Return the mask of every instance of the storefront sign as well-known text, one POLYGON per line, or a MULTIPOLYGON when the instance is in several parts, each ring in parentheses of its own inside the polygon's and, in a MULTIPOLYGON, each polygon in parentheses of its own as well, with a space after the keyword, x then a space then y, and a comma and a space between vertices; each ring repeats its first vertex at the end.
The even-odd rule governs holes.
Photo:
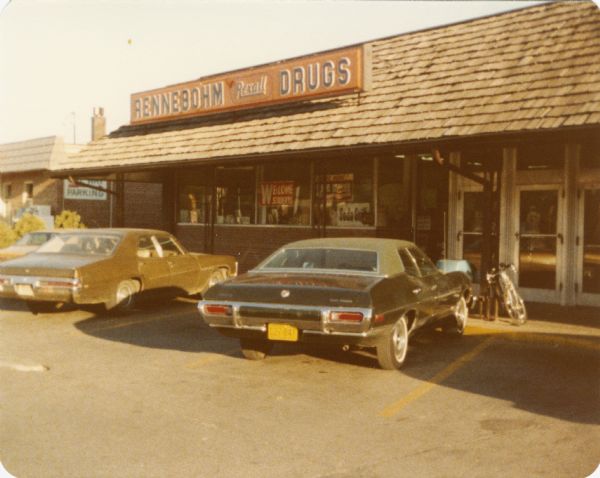
POLYGON ((131 94, 131 124, 144 123, 253 107, 325 96, 346 94, 363 90, 369 82, 370 66, 370 56, 365 46, 352 47, 295 59, 283 61, 277 63, 204 78, 163 88, 131 94))
POLYGON ((260 206, 294 206, 294 194, 295 190, 293 181, 272 181, 270 182, 262 182, 260 185, 260 206))
MULTIPOLYGON (((80 186, 73 186, 71 182, 67 180, 64 180, 64 199, 85 200, 107 200, 107 192, 80 186)), ((81 180, 80 183, 86 183, 103 189, 107 189, 107 181, 101 180, 81 180)))

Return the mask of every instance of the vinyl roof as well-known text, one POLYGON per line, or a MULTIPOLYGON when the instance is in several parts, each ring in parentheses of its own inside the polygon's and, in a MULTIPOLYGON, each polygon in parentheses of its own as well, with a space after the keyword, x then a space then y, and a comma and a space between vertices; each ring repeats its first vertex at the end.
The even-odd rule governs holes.
POLYGON ((124 126, 107 136, 86 146, 77 156, 59 162, 54 168, 64 170, 116 170, 123 167, 143 168, 192 161, 204 161, 332 148, 397 144, 535 131, 551 131, 559 128, 600 126, 600 10, 592 1, 551 3, 442 27, 395 36, 369 42, 372 48, 372 88, 366 92, 254 110, 145 126, 124 126))

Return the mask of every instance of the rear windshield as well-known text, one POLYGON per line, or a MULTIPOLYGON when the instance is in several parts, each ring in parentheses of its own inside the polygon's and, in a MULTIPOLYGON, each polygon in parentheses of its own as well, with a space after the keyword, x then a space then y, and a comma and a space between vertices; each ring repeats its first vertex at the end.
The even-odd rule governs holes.
POLYGON ((51 233, 39 232, 30 233, 26 234, 18 241, 14 244, 21 246, 38 246, 44 244, 48 240, 49 240, 52 235, 51 233))
POLYGON ((119 236, 112 235, 86 234, 62 234, 56 236, 37 249, 37 252, 44 253, 70 254, 91 255, 102 255, 107 256, 113 253, 119 241, 119 236))
POLYGON ((301 248, 295 249, 281 249, 257 268, 260 269, 315 269, 329 271, 345 271, 378 272, 378 266, 377 253, 373 251, 325 248, 301 248))

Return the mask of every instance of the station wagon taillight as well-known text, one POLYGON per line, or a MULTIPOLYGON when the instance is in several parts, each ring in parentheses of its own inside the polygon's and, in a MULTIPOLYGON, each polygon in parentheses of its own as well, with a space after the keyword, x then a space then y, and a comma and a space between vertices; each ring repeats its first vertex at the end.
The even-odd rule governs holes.
POLYGON ((80 285, 80 281, 77 279, 45 279, 37 281, 37 287, 68 288, 78 288, 80 285))
POLYGON ((232 308, 230 305, 208 304, 203 305, 203 312, 205 315, 222 316, 232 316, 232 308))
POLYGON ((330 312, 330 320, 333 321, 354 322, 358 322, 362 321, 364 316, 361 312, 340 311, 338 312, 330 312))

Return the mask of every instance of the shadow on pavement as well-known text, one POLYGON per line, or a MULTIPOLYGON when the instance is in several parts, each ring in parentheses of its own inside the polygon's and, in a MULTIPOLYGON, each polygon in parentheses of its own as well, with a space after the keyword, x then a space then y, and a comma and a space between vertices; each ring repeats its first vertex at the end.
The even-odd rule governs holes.
MULTIPOLYGON (((167 349, 188 352, 218 352, 223 349, 223 342, 231 340, 220 336, 217 332, 210 329, 201 318, 196 307, 197 301, 192 299, 179 299, 170 301, 146 301, 140 305, 132 313, 101 313, 74 323, 75 327, 85 334, 106 340, 127 343, 138 346, 161 349, 167 349)), ((238 342, 232 341, 233 345, 238 342)))
MULTIPOLYGON (((600 425, 600 338, 596 335, 549 333, 527 330, 527 326, 511 328, 480 328, 475 325, 462 337, 453 337, 437 329, 428 330, 411 338, 408 360, 400 372, 385 372, 378 370, 377 361, 372 351, 354 351, 344 352, 338 347, 328 347, 320 345, 276 344, 271 355, 278 357, 297 355, 300 361, 321 360, 372 369, 375 380, 396 380, 405 375, 426 383, 432 382, 440 386, 511 402, 519 409, 572 422, 600 425), (492 341, 480 355, 467 359, 467 355, 486 340, 492 341), (453 367, 457 368, 442 380, 435 379, 444 371, 453 367)), ((206 325, 196 310, 196 301, 190 299, 158 304, 148 304, 139 313, 117 316, 96 316, 74 323, 75 327, 83 333, 102 339, 132 344, 136 346, 192 352, 207 352, 231 355, 231 350, 239 346, 237 340, 224 337, 206 325)), ((331 373, 320 367, 319 373, 331 373)), ((234 355, 241 359, 241 352, 234 355)))

